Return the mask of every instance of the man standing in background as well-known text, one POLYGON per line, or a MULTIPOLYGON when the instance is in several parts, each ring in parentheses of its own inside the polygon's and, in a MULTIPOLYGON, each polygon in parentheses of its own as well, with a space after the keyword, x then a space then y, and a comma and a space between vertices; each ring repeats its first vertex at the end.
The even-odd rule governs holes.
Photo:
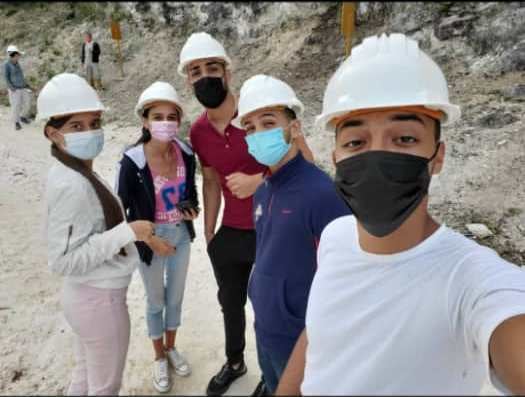
POLYGON ((99 58, 101 53, 99 44, 93 40, 91 32, 88 31, 84 33, 84 42, 82 46, 81 56, 81 60, 82 64, 85 69, 86 78, 92 87, 98 90, 103 89, 101 81, 100 71, 99 66, 99 58))
POLYGON ((26 83, 22 69, 19 63, 19 59, 23 52, 19 51, 17 47, 13 45, 8 45, 7 52, 9 58, 4 65, 4 76, 7 86, 10 105, 12 109, 13 118, 15 123, 15 129, 19 130, 22 128, 20 123, 23 122, 29 125, 30 121, 28 117, 31 98, 31 90, 28 84, 26 83))

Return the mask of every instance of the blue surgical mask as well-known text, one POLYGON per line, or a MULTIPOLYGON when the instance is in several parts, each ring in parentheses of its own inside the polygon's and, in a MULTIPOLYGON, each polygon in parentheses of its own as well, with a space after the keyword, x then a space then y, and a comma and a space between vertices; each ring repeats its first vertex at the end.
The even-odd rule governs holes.
POLYGON ((286 154, 290 150, 291 144, 287 143, 284 138, 284 131, 282 127, 276 128, 260 132, 253 133, 244 137, 248 145, 248 151, 259 163, 268 166, 273 166, 279 162, 286 154))
POLYGON ((93 159, 100 154, 104 145, 104 136, 103 129, 97 129, 88 131, 64 134, 66 152, 72 156, 84 160, 89 160, 93 159))

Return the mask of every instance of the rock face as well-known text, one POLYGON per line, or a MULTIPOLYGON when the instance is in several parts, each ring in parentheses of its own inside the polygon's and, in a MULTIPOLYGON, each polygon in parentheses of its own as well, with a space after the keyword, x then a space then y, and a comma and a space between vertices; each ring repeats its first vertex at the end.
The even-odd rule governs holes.
MULTIPOLYGON (((237 92, 244 80, 257 73, 266 73, 285 80, 294 88, 306 107, 303 123, 305 132, 321 166, 332 174, 330 155, 333 145, 333 136, 314 127, 314 116, 320 112, 326 83, 344 58, 344 48, 339 25, 340 3, 285 3, 245 2, 241 3, 189 2, 118 3, 4 3, 0 9, 3 48, 14 42, 27 52, 21 64, 37 89, 53 75, 62 71, 78 72, 82 30, 91 29, 102 47, 102 68, 107 89, 101 96, 111 109, 105 117, 109 120, 118 120, 124 125, 140 125, 133 115, 133 108, 141 91, 156 79, 172 82, 187 105, 186 128, 202 109, 176 71, 179 53, 190 33, 205 30, 222 42, 233 60, 233 89, 237 92), (110 15, 121 18, 125 78, 120 78, 115 52, 109 29, 110 15)), ((443 175, 434 177, 431 189, 431 208, 436 217, 463 232, 465 223, 486 223, 496 234, 488 243, 519 264, 524 262, 525 239, 519 225, 525 225, 525 192, 523 188, 524 145, 525 21, 525 2, 358 2, 354 46, 368 35, 386 32, 402 32, 419 41, 420 45, 442 68, 449 82, 451 100, 462 107, 462 118, 456 124, 442 128, 448 150, 443 175)), ((1 81, 0 90, 6 89, 1 81)))

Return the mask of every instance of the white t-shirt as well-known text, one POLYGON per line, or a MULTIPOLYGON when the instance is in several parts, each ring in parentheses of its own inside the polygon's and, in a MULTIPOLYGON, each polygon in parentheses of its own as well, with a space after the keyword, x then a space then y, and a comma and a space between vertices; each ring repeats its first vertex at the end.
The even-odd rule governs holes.
POLYGON ((304 395, 395 394, 478 394, 489 373, 493 385, 503 392, 508 392, 489 370, 489 339, 496 326, 509 317, 525 313, 525 273, 518 267, 500 258, 495 251, 480 245, 443 225, 427 239, 415 247, 394 255, 379 255, 363 252, 358 242, 356 219, 352 216, 345 216, 332 221, 322 233, 318 254, 318 269, 311 288, 306 317, 306 325, 308 342, 305 373, 301 389, 304 395))
POLYGON ((85 64, 88 65, 92 65, 93 63, 92 59, 93 55, 92 56, 93 50, 93 46, 94 42, 92 39, 89 43, 85 43, 85 64))

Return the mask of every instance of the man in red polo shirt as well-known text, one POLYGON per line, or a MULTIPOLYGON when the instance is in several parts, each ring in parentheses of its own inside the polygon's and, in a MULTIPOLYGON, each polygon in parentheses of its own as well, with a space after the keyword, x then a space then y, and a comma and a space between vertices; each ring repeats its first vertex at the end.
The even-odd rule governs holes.
POLYGON ((200 103, 205 107, 205 112, 191 125, 190 138, 194 150, 198 156, 202 167, 205 234, 210 258, 218 286, 218 299, 224 316, 226 361, 218 373, 211 379, 207 388, 207 395, 223 395, 235 379, 245 374, 247 370, 243 355, 245 347, 245 306, 247 299, 247 284, 255 257, 255 244, 256 240, 252 215, 252 195, 262 181, 262 175, 266 168, 258 163, 249 153, 245 140, 246 132, 230 124, 237 112, 237 99, 229 89, 231 78, 231 62, 222 45, 206 32, 191 34, 181 51, 178 72, 187 79, 200 103), (219 230, 215 232, 216 224, 221 202, 221 189, 225 203, 222 222, 219 230))

